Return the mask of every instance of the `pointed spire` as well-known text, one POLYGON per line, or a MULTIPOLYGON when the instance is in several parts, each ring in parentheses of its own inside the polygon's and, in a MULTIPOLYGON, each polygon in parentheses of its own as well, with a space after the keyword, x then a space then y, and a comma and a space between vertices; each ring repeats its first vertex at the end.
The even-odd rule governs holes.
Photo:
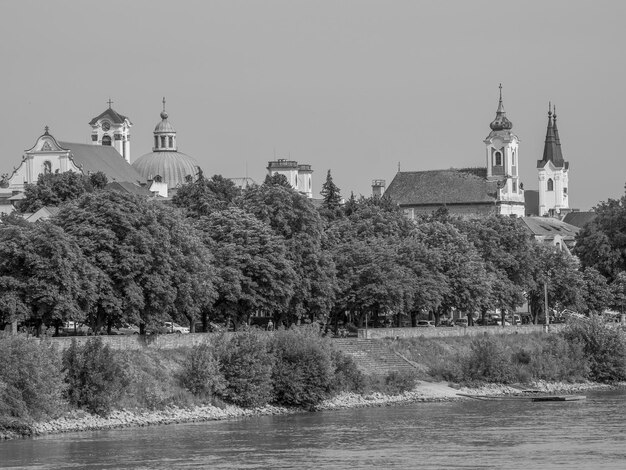
POLYGON ((110 97, 109 98, 107 102, 109 107, 110 110, 112 107, 113 102, 110 97))
POLYGON ((543 156, 541 163, 542 165, 549 161, 550 161, 557 167, 563 167, 564 162, 561 150, 560 141, 556 124, 556 110, 553 114, 553 106, 549 102, 548 121, 543 156))
POLYGON ((499 88, 499 102, 496 114, 496 118, 490 123, 490 127, 493 131, 508 130, 512 129, 513 125, 511 121, 507 117, 504 109, 502 95, 502 86, 500 83, 499 88))

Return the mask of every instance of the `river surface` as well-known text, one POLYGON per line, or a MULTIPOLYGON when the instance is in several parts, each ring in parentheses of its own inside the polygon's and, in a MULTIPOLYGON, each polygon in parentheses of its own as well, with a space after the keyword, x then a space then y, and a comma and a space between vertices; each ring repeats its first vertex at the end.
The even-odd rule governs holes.
POLYGON ((160 469, 179 468, 202 469, 386 469, 443 468, 542 469, 626 469, 626 390, 606 392, 587 392, 587 400, 579 402, 538 403, 514 401, 469 401, 438 403, 420 403, 402 406, 305 413, 295 415, 258 417, 238 420, 76 433, 0 442, 0 467, 38 469, 160 469))

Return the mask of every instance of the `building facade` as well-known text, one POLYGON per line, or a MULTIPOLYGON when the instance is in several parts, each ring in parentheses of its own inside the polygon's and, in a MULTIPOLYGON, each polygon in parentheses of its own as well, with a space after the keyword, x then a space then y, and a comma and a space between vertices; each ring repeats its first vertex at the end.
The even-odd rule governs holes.
POLYGON ((267 170, 269 176, 280 174, 284 175, 291 186, 296 190, 309 198, 313 198, 312 179, 313 171, 310 164, 298 164, 298 162, 284 159, 280 159, 268 162, 267 170))
POLYGON ((549 109, 548 116, 548 122, 543 155, 542 159, 537 161, 537 165, 539 185, 538 193, 539 197, 538 204, 538 214, 541 216, 559 216, 564 215, 570 210, 569 203, 568 184, 569 162, 566 162, 563 157, 560 139, 558 132, 556 110, 549 109))

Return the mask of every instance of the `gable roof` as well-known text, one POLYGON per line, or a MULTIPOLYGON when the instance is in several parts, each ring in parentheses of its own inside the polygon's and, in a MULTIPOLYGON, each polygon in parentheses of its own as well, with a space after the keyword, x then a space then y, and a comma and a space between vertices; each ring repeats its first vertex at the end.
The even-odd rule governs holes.
POLYGON ((89 124, 93 126, 99 120, 104 117, 108 117, 113 123, 118 124, 123 124, 126 119, 132 126, 132 123, 127 117, 120 114, 111 108, 108 108, 103 112, 99 115, 91 120, 89 124))
POLYGON ((146 184, 145 180, 113 147, 89 144, 84 144, 64 142, 58 142, 64 148, 69 149, 72 160, 86 174, 101 171, 107 176, 109 182, 118 181, 124 181, 136 184, 146 184))
POLYGON ((542 237, 546 239, 551 239, 558 235, 564 239, 574 239, 580 228, 557 219, 550 217, 523 217, 522 219, 525 224, 528 231, 537 237, 542 237))
POLYGON ((458 169, 404 172, 398 172, 384 194, 400 205, 434 205, 479 203, 484 204, 494 204, 496 200, 497 182, 491 182, 486 179, 486 168, 476 168, 474 169, 458 169))
POLYGON ((576 212, 571 212, 565 215, 563 221, 574 226, 581 228, 586 224, 594 220, 597 214, 592 211, 574 211, 576 212))

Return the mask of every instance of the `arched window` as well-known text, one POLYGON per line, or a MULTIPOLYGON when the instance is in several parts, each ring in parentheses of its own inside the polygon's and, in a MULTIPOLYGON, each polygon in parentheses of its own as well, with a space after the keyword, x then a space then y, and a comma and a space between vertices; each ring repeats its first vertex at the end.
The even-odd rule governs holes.
POLYGON ((512 154, 511 164, 514 165, 516 165, 516 159, 515 161, 516 154, 515 156, 515 151, 513 151, 512 154))
POLYGON ((161 147, 164 148, 166 147, 166 136, 161 136, 161 147))
POLYGON ((46 174, 50 174, 51 172, 51 162, 49 161, 44 161, 43 166, 43 173, 46 174))
POLYGON ((547 191, 554 191, 554 183, 552 179, 548 179, 547 184, 547 191))
POLYGON ((159 141, 158 136, 154 136, 154 147, 157 148, 158 148, 158 145, 159 141))
POLYGON ((169 147, 172 148, 173 148, 174 144, 173 146, 173 137, 171 136, 168 137, 169 143, 169 147))
POLYGON ((501 166, 502 164, 502 155, 499 151, 495 153, 495 165, 497 166, 501 166))
POLYGON ((108 135, 104 135, 102 138, 102 145, 105 146, 111 146, 112 144, 111 137, 108 135))
POLYGON ((154 182, 156 182, 161 183, 162 181, 162 177, 160 175, 156 175, 154 178, 154 182))
POLYGON ((512 184, 512 188, 513 192, 517 193, 517 181, 514 180, 512 184))

